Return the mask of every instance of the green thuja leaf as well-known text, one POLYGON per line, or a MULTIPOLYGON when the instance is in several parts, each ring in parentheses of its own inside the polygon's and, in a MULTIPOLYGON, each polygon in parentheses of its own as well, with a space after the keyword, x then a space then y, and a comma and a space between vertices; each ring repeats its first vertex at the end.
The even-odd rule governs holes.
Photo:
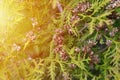
POLYGON ((51 62, 51 63, 48 69, 49 69, 49 73, 51 80, 55 80, 56 75, 55 71, 56 67, 54 62, 51 62))

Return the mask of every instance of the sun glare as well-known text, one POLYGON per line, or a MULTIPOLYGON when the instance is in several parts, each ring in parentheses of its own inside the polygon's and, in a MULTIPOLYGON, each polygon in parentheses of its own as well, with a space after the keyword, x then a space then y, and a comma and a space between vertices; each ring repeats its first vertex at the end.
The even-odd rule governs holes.
POLYGON ((7 24, 9 18, 6 11, 4 10, 0 7, 0 28, 3 27, 5 27, 7 24))
POLYGON ((5 27, 6 23, 7 23, 7 19, 8 15, 7 14, 7 10, 5 9, 5 5, 4 7, 2 2, 0 2, 0 28, 5 27))
POLYGON ((17 1, 16 3, 15 0, 0 0, 0 33, 7 31, 11 26, 13 29, 14 24, 18 22, 17 21, 21 19, 22 16, 19 14, 19 11, 21 7, 18 3, 17 5, 17 1))

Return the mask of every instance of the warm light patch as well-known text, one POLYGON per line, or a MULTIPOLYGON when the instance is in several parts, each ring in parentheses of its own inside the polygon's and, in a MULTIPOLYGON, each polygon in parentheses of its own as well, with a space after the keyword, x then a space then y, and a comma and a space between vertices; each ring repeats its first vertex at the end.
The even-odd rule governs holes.
POLYGON ((7 9, 5 9, 5 4, 4 6, 3 1, 1 1, 0 6, 0 28, 5 27, 5 24, 6 26, 8 19, 7 21, 8 15, 7 9))
POLYGON ((8 11, 7 13, 7 10, 1 7, 0 8, 0 28, 7 27, 8 24, 9 26, 9 22, 13 19, 12 18, 9 13, 8 11))
POLYGON ((0 33, 7 31, 10 27, 12 27, 20 21, 23 17, 23 15, 19 13, 20 11, 20 9, 21 11, 23 7, 18 3, 14 0, 0 0, 0 33))

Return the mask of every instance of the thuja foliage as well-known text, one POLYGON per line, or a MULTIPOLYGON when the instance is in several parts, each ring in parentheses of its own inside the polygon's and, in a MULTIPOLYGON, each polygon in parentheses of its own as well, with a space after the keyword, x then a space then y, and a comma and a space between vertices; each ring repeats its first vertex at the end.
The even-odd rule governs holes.
POLYGON ((120 0, 0 0, 0 24, 1 28, 0 33, 0 80, 119 80, 120 78, 120 21, 120 0))

